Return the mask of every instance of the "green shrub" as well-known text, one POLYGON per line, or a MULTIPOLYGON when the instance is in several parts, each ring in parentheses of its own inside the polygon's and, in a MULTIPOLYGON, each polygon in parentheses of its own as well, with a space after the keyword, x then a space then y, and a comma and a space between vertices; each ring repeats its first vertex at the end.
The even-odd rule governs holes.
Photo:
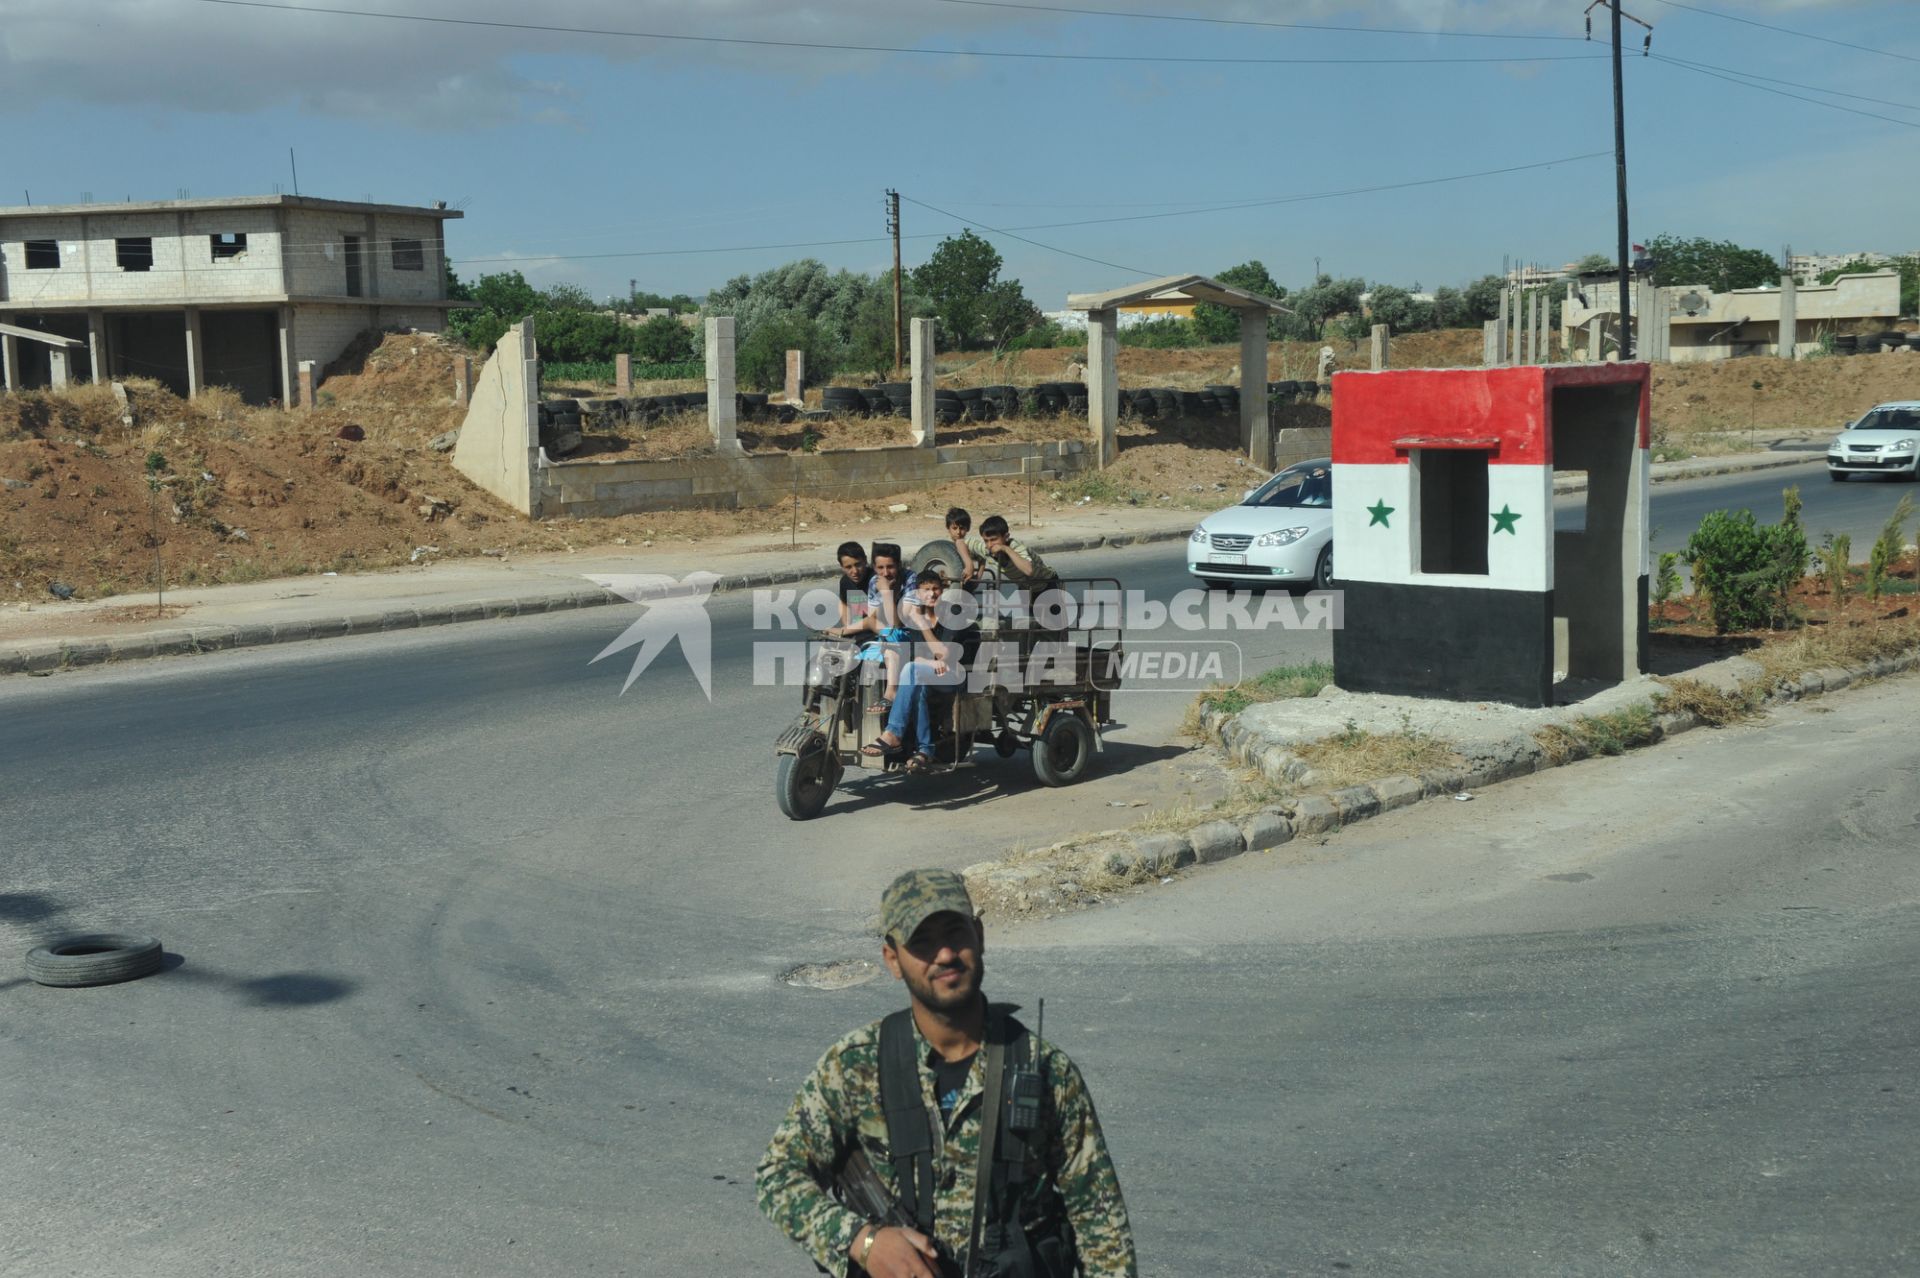
POLYGON ((1207 345, 1205 336, 1192 321, 1168 317, 1120 329, 1117 335, 1119 345, 1149 348, 1185 348, 1207 345))
POLYGON ((1851 545, 1851 535, 1827 533, 1824 537, 1819 555, 1822 571, 1833 608, 1838 609, 1844 604, 1848 592, 1851 545))
POLYGON ((1660 553, 1653 587, 1652 602, 1657 611, 1676 596, 1680 586, 1678 567, 1680 556, 1678 552, 1668 551, 1660 553))
POLYGON ((1758 525, 1750 509, 1709 512, 1688 542, 1683 554, 1693 565, 1697 593, 1705 597, 1718 633, 1782 625, 1790 619, 1788 592, 1801 577, 1808 551, 1804 535, 1795 524, 1758 525))

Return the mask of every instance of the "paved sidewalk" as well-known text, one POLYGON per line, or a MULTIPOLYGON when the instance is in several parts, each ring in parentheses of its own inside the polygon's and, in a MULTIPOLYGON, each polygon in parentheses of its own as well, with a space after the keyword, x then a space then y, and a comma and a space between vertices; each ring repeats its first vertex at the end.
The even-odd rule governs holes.
MULTIPOLYGON (((678 578, 700 569, 721 574, 716 591, 804 581, 828 584, 837 570, 832 553, 842 538, 899 542, 909 551, 944 533, 936 516, 922 512, 840 530, 809 532, 811 540, 792 547, 756 534, 642 548, 603 545, 568 554, 462 558, 367 574, 326 574, 170 591, 166 595, 167 618, 155 618, 152 594, 131 594, 98 601, 42 602, 0 611, 0 675, 52 671, 112 661, 169 656, 623 603, 623 597, 593 583, 589 577, 652 573, 678 578)), ((1062 513, 1022 533, 1040 552, 1053 553, 1183 538, 1202 516, 1200 511, 1091 507, 1062 513)), ((1652 479, 1665 482, 1818 462, 1821 452, 1771 451, 1655 464, 1652 479)), ((1584 483, 1570 478, 1556 492, 1580 491, 1584 483)))

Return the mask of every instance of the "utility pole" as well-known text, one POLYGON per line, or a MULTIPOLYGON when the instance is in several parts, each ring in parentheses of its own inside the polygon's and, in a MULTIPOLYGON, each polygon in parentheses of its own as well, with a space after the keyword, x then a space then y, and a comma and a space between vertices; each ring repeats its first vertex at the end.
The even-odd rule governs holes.
POLYGON ((1586 9, 1588 39, 1591 39, 1591 12, 1602 3, 1608 4, 1610 21, 1616 172, 1618 281, 1621 328, 1618 357, 1624 362, 1632 357, 1634 341, 1631 320, 1630 289, 1631 276, 1624 119, 1624 99, 1621 36, 1621 25, 1623 16, 1644 28, 1643 57, 1650 49, 1652 26, 1641 19, 1622 13, 1619 0, 1594 0, 1586 9))
POLYGON ((886 190, 887 228, 892 239, 893 253, 893 298, 894 370, 897 378, 903 366, 903 313, 901 273, 902 269, 901 256, 900 198, 897 190, 886 190))

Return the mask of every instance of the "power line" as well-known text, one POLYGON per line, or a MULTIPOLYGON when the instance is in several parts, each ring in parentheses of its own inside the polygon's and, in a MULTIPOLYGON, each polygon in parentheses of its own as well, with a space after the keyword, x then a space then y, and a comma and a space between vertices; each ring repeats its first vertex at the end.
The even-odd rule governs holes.
POLYGON ((1599 55, 1551 55, 1379 58, 1275 58, 1066 53, 870 45, 699 35, 578 27, 428 15, 377 12, 315 5, 271 3, 266 0, 195 0, 200 3, 287 13, 302 13, 531 32, 752 47, 925 56, 960 57, 1109 64, 1122 63, 1209 65, 1387 65, 1481 64, 1590 60, 1599 55))
POLYGON ((1738 78, 1738 74, 1725 74, 1705 69, 1701 64, 1692 64, 1661 55, 1651 55, 1652 59, 1730 83, 1831 109, 1913 128, 1920 128, 1920 122, 1905 120, 1818 99, 1738 78))
POLYGON ((1907 110, 1920 111, 1920 105, 1900 102, 1845 92, 1828 88, 1765 76, 1750 72, 1661 55, 1650 55, 1666 61, 1697 70, 1718 71, 1748 79, 1786 86, 1907 110))
POLYGON ((1876 54, 1910 62, 1920 62, 1920 57, 1853 43, 1807 32, 1783 27, 1701 6, 1684 3, 1679 0, 1657 0, 1667 6, 1743 24, 1779 33, 1859 51, 1876 54))
POLYGON ((958 222, 964 226, 975 227, 992 234, 1010 238, 1047 251, 1134 274, 1155 277, 1156 273, 1096 258, 1030 239, 1010 231, 992 227, 977 221, 965 218, 908 196, 901 195, 902 200, 958 222))
POLYGON ((1201 208, 1187 208, 1166 212, 1026 225, 1015 230, 1052 229, 1160 219, 1198 214, 1241 210, 1429 186, 1550 167, 1560 164, 1607 157, 1612 151, 1602 151, 1469 173, 1330 191, 1245 200, 1201 208))
POLYGON ((1584 42, 1578 37, 1354 26, 1282 21, 1222 18, 1201 16, 1082 8, 1043 4, 1015 3, 1010 0, 939 0, 939 2, 974 7, 1183 23, 1344 33, 1404 35, 1479 39, 1584 42))

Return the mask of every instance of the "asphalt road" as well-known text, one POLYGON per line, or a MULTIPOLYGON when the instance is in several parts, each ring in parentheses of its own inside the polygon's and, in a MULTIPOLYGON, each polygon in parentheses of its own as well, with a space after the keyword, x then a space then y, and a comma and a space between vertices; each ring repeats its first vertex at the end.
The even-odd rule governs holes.
MULTIPOLYGON (((768 747, 795 694, 750 687, 744 598, 717 601, 713 703, 675 661, 618 696, 625 661, 587 662, 627 619, 615 609, 95 670, 0 685, 0 954, 64 928, 132 927, 160 934, 175 958, 159 978, 93 991, 46 990, 0 966, 0 1177, 13 1226, 0 1232, 0 1274, 807 1273, 751 1209, 749 1171, 800 1076, 832 1036, 898 1002, 883 982, 826 992, 779 981, 794 964, 866 958, 877 886, 912 863, 964 864, 1013 841, 1117 822, 1107 804, 1157 794, 1181 766, 1165 739, 1184 698, 1142 692, 1127 699, 1104 776, 1067 792, 1037 789, 1018 760, 925 785, 853 788, 812 824, 781 821, 769 793, 768 747)), ((1899 1272, 1912 1269, 1916 1183, 1913 1055, 1915 690, 1901 683, 1795 716, 1794 736, 1732 732, 1507 786, 1470 805, 1398 815, 1319 847, 1242 860, 1121 906, 994 941, 991 988, 1009 998, 1048 997, 1048 1029, 1091 1074, 1132 1201, 1148 1273, 1899 1272)), ((1070 560, 1163 595, 1184 583, 1165 545, 1070 560)), ((1324 632, 1261 634, 1253 662, 1325 655, 1324 632)), ((1886 485, 1835 485, 1836 518, 1863 519, 1886 485)))

